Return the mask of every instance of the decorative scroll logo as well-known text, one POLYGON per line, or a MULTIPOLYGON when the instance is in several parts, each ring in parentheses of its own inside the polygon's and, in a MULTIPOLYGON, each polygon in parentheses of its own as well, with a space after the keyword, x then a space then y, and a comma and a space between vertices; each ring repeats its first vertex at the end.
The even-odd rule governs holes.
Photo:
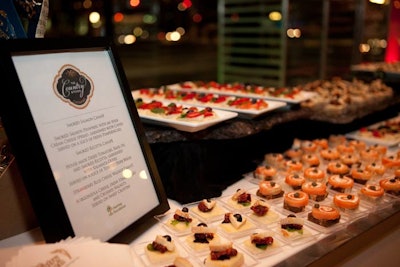
POLYGON ((94 89, 92 80, 88 76, 73 65, 63 65, 54 80, 53 84, 53 88, 56 95, 63 101, 68 103, 72 106, 79 109, 83 109, 88 105, 93 94, 94 89))
POLYGON ((50 252, 53 255, 49 255, 49 258, 48 258, 43 262, 36 264, 35 267, 57 267, 66 266, 70 265, 70 264, 73 259, 70 254, 66 249, 56 249, 50 252))

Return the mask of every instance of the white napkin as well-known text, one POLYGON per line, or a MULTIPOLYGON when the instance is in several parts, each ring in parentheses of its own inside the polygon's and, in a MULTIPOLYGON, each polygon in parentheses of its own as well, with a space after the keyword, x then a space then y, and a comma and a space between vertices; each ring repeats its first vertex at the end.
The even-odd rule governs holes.
POLYGON ((134 257, 133 252, 128 245, 120 244, 107 243, 87 238, 69 238, 60 242, 51 244, 31 245, 22 247, 19 251, 6 265, 6 267, 45 266, 59 266, 80 267, 97 266, 95 267, 116 266, 122 267, 129 266, 134 266, 134 257))

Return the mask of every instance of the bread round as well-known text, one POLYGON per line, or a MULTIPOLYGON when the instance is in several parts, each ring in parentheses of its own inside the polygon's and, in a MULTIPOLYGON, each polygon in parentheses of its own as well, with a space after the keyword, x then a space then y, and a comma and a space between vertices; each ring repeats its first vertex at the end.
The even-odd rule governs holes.
POLYGON ((204 266, 209 267, 238 267, 243 266, 244 262, 244 257, 242 253, 238 252, 239 253, 235 256, 228 259, 222 260, 213 260, 211 259, 211 255, 209 254, 205 260, 204 265, 204 266))

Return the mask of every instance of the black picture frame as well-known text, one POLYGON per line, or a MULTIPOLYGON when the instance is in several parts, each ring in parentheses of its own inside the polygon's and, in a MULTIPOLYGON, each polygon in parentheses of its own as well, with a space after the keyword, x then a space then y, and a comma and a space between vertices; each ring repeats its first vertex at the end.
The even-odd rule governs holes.
MULTIPOLYGON (((149 222, 154 222, 154 216, 163 213, 169 209, 168 201, 154 160, 132 97, 130 89, 114 44, 109 38, 100 38, 50 39, 34 39, 0 40, 1 97, 0 116, 10 145, 46 242, 51 243, 70 237, 87 234, 84 229, 82 233, 79 226, 83 220, 90 220, 90 223, 84 223, 85 230, 89 226, 96 228, 100 235, 87 233, 92 237, 111 242, 129 243, 148 227, 149 222), (29 59, 33 56, 54 58, 69 65, 71 59, 65 55, 86 55, 82 60, 78 59, 84 66, 93 57, 95 66, 98 51, 105 61, 110 63, 111 68, 105 68, 103 75, 96 74, 97 81, 90 81, 91 77, 87 76, 89 87, 96 88, 96 84, 115 79, 119 88, 102 89, 95 93, 105 98, 110 95, 120 96, 122 102, 116 108, 123 114, 128 114, 119 130, 128 136, 132 135, 134 141, 118 139, 118 144, 123 145, 138 141, 136 149, 133 153, 128 146, 119 153, 129 153, 140 160, 131 160, 133 166, 142 160, 149 176, 144 183, 150 194, 146 194, 146 190, 140 190, 133 185, 134 178, 127 180, 129 194, 122 192, 112 197, 116 199, 121 194, 127 195, 127 203, 117 209, 109 203, 108 207, 109 216, 113 215, 112 227, 108 228, 103 209, 98 211, 91 199, 80 198, 81 203, 91 201, 92 209, 87 209, 87 204, 77 204, 66 201, 63 196, 64 190, 67 195, 80 194, 80 190, 58 185, 59 181, 54 170, 54 163, 69 167, 68 158, 63 158, 63 150, 57 148, 60 152, 49 153, 48 138, 42 134, 52 131, 42 124, 35 122, 35 106, 48 112, 55 118, 64 119, 65 114, 57 114, 57 110, 53 111, 49 103, 30 96, 33 90, 50 90, 49 84, 44 84, 42 89, 38 86, 34 86, 36 79, 53 80, 52 94, 56 95, 56 68, 53 73, 49 73, 46 63, 41 60, 25 64, 25 56, 29 59), (20 70, 30 64, 37 67, 28 70, 20 70), (73 216, 68 211, 69 206, 73 206, 73 216), (86 214, 77 219, 74 211, 78 214, 86 214), (124 221, 130 217, 135 218, 128 222, 124 221), (16 60, 21 58, 24 60, 16 64, 16 60)), ((81 105, 82 99, 58 99, 56 104, 74 112, 85 109, 73 105, 81 105)), ((115 116, 118 120, 119 116, 106 110, 101 113, 105 116, 115 116)), ((85 180, 89 182, 97 178, 105 178, 95 174, 92 179, 85 174, 85 180)), ((118 133, 111 133, 109 141, 115 142, 118 133)), ((111 195, 104 195, 104 202, 110 201, 111 195)), ((86 131, 87 127, 77 127, 78 131, 86 131)), ((70 69, 59 72, 69 75, 70 69)), ((121 179, 120 174, 116 174, 115 181, 121 179)), ((93 99, 87 106, 96 105, 93 99)), ((97 73, 97 67, 92 67, 93 72, 97 73)), ((76 171, 76 176, 82 175, 80 171, 76 171)), ((100 196, 97 189, 94 196, 100 196)), ((92 157, 101 153, 93 152, 92 157)), ((64 130, 63 126, 56 130, 64 130)), ((104 107, 99 105, 99 110, 104 107)), ((90 139, 88 144, 94 141, 90 139)), ((105 155, 111 157, 111 153, 105 155)))

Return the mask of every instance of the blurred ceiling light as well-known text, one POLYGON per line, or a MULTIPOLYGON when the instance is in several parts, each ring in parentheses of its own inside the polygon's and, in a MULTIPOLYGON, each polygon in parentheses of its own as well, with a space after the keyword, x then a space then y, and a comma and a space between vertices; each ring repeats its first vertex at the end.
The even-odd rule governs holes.
POLYGON ((145 14, 143 17, 143 22, 147 24, 154 24, 157 20, 156 16, 149 14, 145 14))
POLYGON ((130 0, 129 3, 130 6, 132 7, 136 7, 140 5, 140 0, 130 0))
POLYGON ((202 21, 202 17, 199 13, 195 13, 197 14, 194 14, 192 18, 193 22, 198 23, 202 21))
POLYGON ((182 27, 178 27, 176 30, 181 36, 185 34, 185 29, 182 27))
POLYGON ((169 32, 165 35, 165 39, 168 41, 170 41, 175 42, 180 40, 181 38, 181 36, 179 32, 175 31, 171 32, 169 32))
POLYGON ((386 0, 369 0, 369 2, 376 4, 385 4, 386 2, 386 0))
POLYGON ((124 43, 127 44, 132 44, 136 41, 136 37, 134 35, 130 34, 129 34, 125 36, 124 39, 124 43))
POLYGON ((269 15, 269 19, 272 21, 279 21, 283 18, 282 17, 281 13, 277 11, 272 11, 274 12, 270 12, 269 15))
POLYGON ((124 16, 121 12, 117 12, 116 14, 115 12, 113 19, 114 17, 114 22, 118 23, 122 21, 123 21, 124 17, 124 16))
POLYGON ((362 53, 368 53, 370 51, 370 47, 369 45, 364 43, 365 44, 360 44, 359 47, 359 51, 362 53))
POLYGON ((99 22, 100 20, 100 14, 97 12, 91 12, 89 15, 89 21, 93 24, 95 24, 99 22))
POLYGON ((83 2, 83 6, 86 10, 87 9, 91 8, 92 4, 92 1, 90 0, 86 0, 84 1, 83 2))
POLYGON ((300 38, 301 36, 301 30, 297 28, 295 29, 289 28, 287 31, 287 36, 290 38, 300 38))
POLYGON ((143 29, 140 27, 135 27, 133 31, 133 34, 136 36, 141 36, 143 33, 143 29))

